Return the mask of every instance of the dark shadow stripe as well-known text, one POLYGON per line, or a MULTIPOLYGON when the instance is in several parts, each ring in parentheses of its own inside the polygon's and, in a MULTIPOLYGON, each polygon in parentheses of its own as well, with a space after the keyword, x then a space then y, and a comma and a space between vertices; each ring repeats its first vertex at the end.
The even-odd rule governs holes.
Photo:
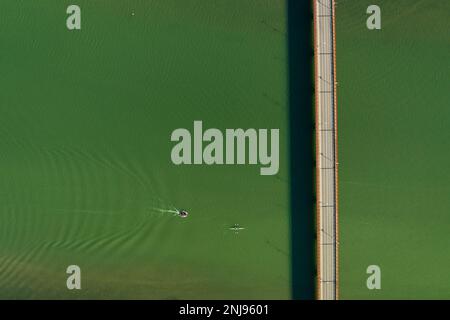
POLYGON ((289 119, 290 141, 290 166, 291 230, 291 258, 292 299, 315 299, 315 280, 316 274, 315 263, 315 220, 314 197, 314 140, 313 80, 313 49, 312 28, 313 18, 311 1, 303 0, 288 0, 288 52, 289 74, 289 119))

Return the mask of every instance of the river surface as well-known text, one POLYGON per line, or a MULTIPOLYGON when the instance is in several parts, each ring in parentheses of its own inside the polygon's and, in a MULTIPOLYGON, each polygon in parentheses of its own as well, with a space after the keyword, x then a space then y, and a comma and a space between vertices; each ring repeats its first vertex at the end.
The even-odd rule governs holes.
POLYGON ((66 27, 66 1, 49 0, 31 1, 3 0, 0 4, 1 77, 0 82, 0 298, 42 299, 91 298, 159 299, 242 298, 290 298, 289 208, 287 114, 286 18, 284 1, 169 1, 76 1, 81 8, 81 30, 69 31, 66 27), (176 166, 171 162, 171 132, 178 127, 192 130, 193 120, 202 120, 205 127, 226 128, 280 128, 280 170, 276 176, 261 176, 256 165, 176 166), (81 267, 81 290, 68 290, 66 269, 70 264, 81 267), (187 209, 190 215, 184 219, 164 210, 187 209), (240 230, 229 229, 237 224, 240 230))

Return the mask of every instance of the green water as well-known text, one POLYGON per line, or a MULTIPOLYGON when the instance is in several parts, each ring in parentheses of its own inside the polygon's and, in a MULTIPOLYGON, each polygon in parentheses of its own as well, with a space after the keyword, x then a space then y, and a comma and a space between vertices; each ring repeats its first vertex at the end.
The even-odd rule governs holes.
POLYGON ((82 30, 69 32, 66 27, 66 7, 73 2, 52 0, 31 1, 3 0, 0 4, 0 66, 2 70, 0 80, 0 298, 156 298, 160 299, 213 298, 290 298, 288 178, 285 7, 284 1, 172 1, 92 1, 80 0, 82 30), (259 166, 174 166, 170 159, 170 133, 177 128, 192 128, 193 120, 202 120, 205 127, 226 128, 280 128, 280 170, 277 176, 259 176, 259 166), (68 291, 66 287, 66 267, 73 264, 81 266, 81 290, 68 291), (183 219, 154 209, 169 209, 174 207, 190 210, 189 218, 183 219), (235 223, 246 228, 236 233, 227 229, 235 223))
POLYGON ((425 298, 450 299, 450 236, 450 168, 449 90, 450 78, 450 2, 439 0, 414 1, 408 0, 386 1, 340 0, 337 7, 337 75, 338 83, 340 188, 340 263, 341 297, 345 299, 363 298, 372 299, 425 298), (371 4, 378 4, 381 8, 382 30, 370 32, 366 27, 366 9, 371 4), (381 266, 381 290, 368 290, 366 286, 366 268, 372 264, 381 266))

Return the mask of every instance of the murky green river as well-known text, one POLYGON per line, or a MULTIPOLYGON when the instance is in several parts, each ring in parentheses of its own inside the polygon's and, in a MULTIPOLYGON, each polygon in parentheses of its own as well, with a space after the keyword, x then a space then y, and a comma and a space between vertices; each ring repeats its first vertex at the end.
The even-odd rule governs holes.
POLYGON ((290 280, 287 124, 285 1, 136 1, 76 1, 81 8, 81 30, 69 31, 66 27, 68 1, 45 0, 33 1, 2 0, 0 4, 0 88, 0 298, 106 298, 171 299, 202 298, 290 298, 290 280), (261 176, 256 165, 174 165, 171 160, 171 132, 178 127, 192 130, 193 120, 202 120, 205 127, 219 128, 280 128, 280 168, 277 175, 261 176), (68 290, 66 269, 70 264, 81 267, 81 290, 68 290), (165 210, 187 209, 190 215, 183 219, 165 210), (230 230, 237 223, 243 230, 230 230))

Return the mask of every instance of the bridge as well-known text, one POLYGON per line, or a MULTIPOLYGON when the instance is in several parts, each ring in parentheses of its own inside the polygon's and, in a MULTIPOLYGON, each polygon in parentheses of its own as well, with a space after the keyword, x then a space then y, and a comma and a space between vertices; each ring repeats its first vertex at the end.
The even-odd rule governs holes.
POLYGON ((335 43, 335 0, 314 0, 314 42, 315 64, 315 103, 316 125, 316 163, 317 227, 317 241, 318 287, 317 298, 323 300, 334 300, 338 299, 338 184, 337 139, 337 121, 336 84, 335 43))

